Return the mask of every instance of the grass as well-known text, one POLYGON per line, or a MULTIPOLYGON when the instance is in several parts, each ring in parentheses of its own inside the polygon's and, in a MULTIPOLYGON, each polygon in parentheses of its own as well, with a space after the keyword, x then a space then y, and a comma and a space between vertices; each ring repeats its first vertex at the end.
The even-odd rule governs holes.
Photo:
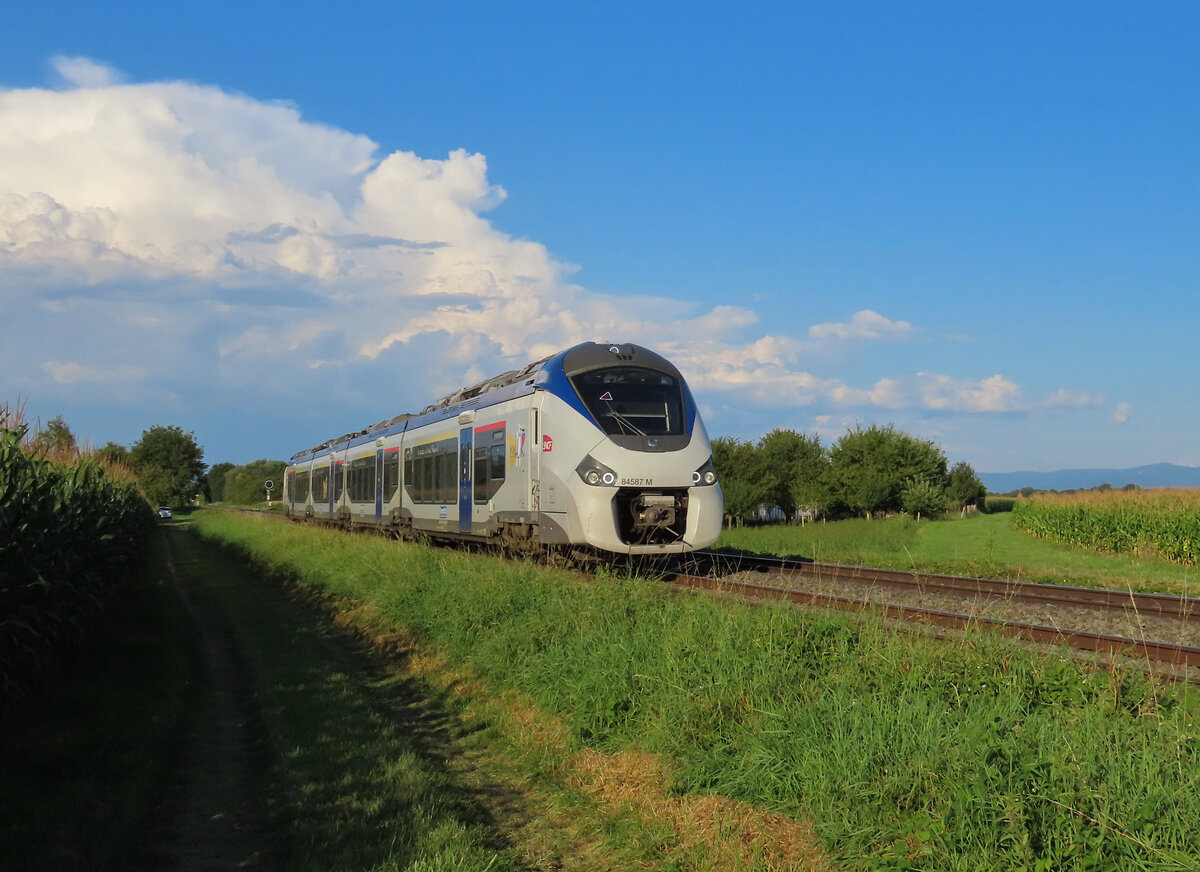
POLYGON ((1200 568, 1175 564, 1160 558, 1104 554, 1087 549, 1036 539, 1015 529, 1008 513, 932 522, 900 517, 879 521, 854 520, 801 526, 787 525, 742 528, 724 531, 717 546, 782 556, 802 556, 820 561, 898 569, 1102 587, 1200 595, 1200 568))
POLYGON ((254 583, 240 562, 207 549, 174 524, 157 542, 158 552, 60 686, 24 711, 5 718, 0 749, 0 833, 6 869, 246 868, 301 870, 503 870, 520 868, 470 792, 448 772, 438 751, 451 743, 449 720, 423 688, 388 674, 352 640, 274 589, 254 583), (225 742, 209 737, 205 721, 230 716, 205 702, 215 690, 204 650, 206 637, 233 657, 242 709, 233 714, 257 723, 225 742), (179 592, 169 580, 168 561, 182 568, 179 592))
POLYGON ((154 553, 50 691, 0 720, 0 841, 4 867, 25 870, 187 868, 387 870, 626 869, 725 869, 707 859, 712 845, 680 844, 670 821, 644 816, 596 790, 594 774, 573 762, 563 728, 534 712, 527 698, 514 692, 483 692, 477 675, 416 646, 409 634, 378 618, 378 609, 315 590, 268 583, 234 554, 188 535, 189 520, 179 517, 153 537, 154 553), (373 642, 372 653, 353 633, 373 642))
MULTIPOLYGON (((262 566, 271 566, 326 594, 360 603, 376 633, 394 633, 433 650, 448 669, 479 677, 486 694, 518 694, 567 732, 560 762, 593 752, 615 762, 650 755, 664 767, 665 799, 698 803, 720 797, 811 824, 827 856, 849 869, 1030 870, 1153 870, 1200 869, 1200 734, 1194 690, 1156 685, 1132 664, 1097 673, 1063 658, 1036 656, 1001 638, 971 635, 953 644, 893 633, 876 624, 773 607, 736 607, 704 597, 670 597, 651 583, 610 576, 584 582, 541 566, 203 512, 197 522, 204 536, 235 543, 262 566)), ((898 530, 889 549, 907 555, 922 530, 898 530)), ((761 868, 781 867, 760 853, 761 868)))

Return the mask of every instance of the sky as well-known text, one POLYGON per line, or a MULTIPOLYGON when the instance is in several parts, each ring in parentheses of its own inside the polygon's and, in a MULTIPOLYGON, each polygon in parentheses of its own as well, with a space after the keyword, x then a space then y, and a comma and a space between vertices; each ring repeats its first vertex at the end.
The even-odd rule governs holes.
POLYGON ((208 463, 279 459, 329 437, 423 406, 455 389, 586 340, 643 343, 675 361, 693 389, 710 434, 754 441, 776 426, 816 435, 828 446, 853 426, 895 425, 983 472, 1176 463, 1200 467, 1200 356, 1193 352, 1200 319, 1200 5, 1189 3, 726 2, 565 4, 545 2, 13 3, 0 31, 0 398, 42 424, 60 414, 82 442, 132 444, 152 425, 193 431, 208 463))

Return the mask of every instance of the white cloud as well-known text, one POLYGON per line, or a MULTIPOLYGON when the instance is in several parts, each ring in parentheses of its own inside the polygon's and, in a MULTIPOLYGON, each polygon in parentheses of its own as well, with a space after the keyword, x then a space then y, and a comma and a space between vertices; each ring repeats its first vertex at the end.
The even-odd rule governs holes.
POLYGON ((53 360, 48 360, 41 366, 57 384, 111 384, 115 382, 139 381, 145 379, 147 372, 146 368, 132 366, 100 367, 83 365, 76 362, 53 360))
MULTIPOLYGON (((1012 410, 1018 403, 1019 388, 999 374, 978 381, 941 375, 875 375, 865 388, 811 370, 823 342, 831 340, 908 340, 920 332, 911 323, 862 309, 845 322, 813 325, 806 339, 761 331, 759 313, 740 304, 705 309, 677 299, 597 295, 571 282, 574 266, 551 258, 544 246, 499 232, 484 216, 508 195, 488 178, 486 157, 460 150, 436 160, 400 150, 383 156, 369 138, 304 120, 296 108, 184 82, 125 84, 112 69, 84 58, 56 58, 55 68, 71 89, 0 90, 0 315, 17 326, 0 352, 0 369, 38 372, 53 385, 143 384, 161 395, 256 393, 280 404, 304 409, 313 393, 367 396, 363 404, 386 412, 399 402, 419 407, 439 392, 586 340, 642 342, 674 359, 697 390, 717 392, 737 403, 767 407, 929 409, 975 413, 1012 410)), ((36 393, 38 384, 26 376, 19 387, 36 393)))
POLYGON ((1125 424, 1130 420, 1131 414, 1130 403, 1123 402, 1118 404, 1115 410, 1113 418, 1114 422, 1121 424, 1125 424))
POLYGON ((896 340, 903 340, 912 336, 915 330, 908 321, 893 321, 871 310, 863 310, 854 314, 850 323, 829 323, 814 325, 809 329, 809 336, 814 339, 869 340, 887 339, 896 340))
POLYGON ((67 85, 80 88, 102 88, 116 84, 122 79, 113 68, 84 57, 55 56, 51 58, 51 64, 57 74, 67 85))
POLYGON ((1049 407, 1094 407, 1105 403, 1105 398, 1103 394, 1070 391, 1066 389, 1059 389, 1042 404, 1049 407))
POLYGON ((998 374, 977 381, 953 379, 947 376, 919 373, 916 379, 916 386, 922 398, 923 406, 929 409, 974 412, 1001 412, 1012 411, 1018 408, 1019 386, 998 374))

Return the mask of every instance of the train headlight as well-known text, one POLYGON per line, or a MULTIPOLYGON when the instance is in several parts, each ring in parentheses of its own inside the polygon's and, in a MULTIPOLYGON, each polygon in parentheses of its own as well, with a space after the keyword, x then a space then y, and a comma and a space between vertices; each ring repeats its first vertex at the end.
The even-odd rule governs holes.
POLYGON ((578 467, 576 471, 585 483, 591 486, 615 486, 618 480, 617 474, 610 468, 588 455, 578 467))
POLYGON ((710 486, 716 484, 718 478, 711 456, 708 461, 693 473, 692 477, 694 486, 710 486))

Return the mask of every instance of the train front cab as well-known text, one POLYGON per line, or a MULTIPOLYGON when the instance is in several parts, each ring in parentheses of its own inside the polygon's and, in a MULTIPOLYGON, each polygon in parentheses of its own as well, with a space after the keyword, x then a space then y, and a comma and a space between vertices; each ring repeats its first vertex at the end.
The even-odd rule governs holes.
POLYGON ((579 542, 618 553, 647 554, 679 552, 709 545, 719 536, 723 509, 721 492, 712 465, 709 441, 692 396, 676 367, 660 356, 641 347, 584 344, 549 362, 538 378, 547 395, 542 410, 541 508, 543 541, 579 542), (563 451, 556 454, 561 436, 563 451))

